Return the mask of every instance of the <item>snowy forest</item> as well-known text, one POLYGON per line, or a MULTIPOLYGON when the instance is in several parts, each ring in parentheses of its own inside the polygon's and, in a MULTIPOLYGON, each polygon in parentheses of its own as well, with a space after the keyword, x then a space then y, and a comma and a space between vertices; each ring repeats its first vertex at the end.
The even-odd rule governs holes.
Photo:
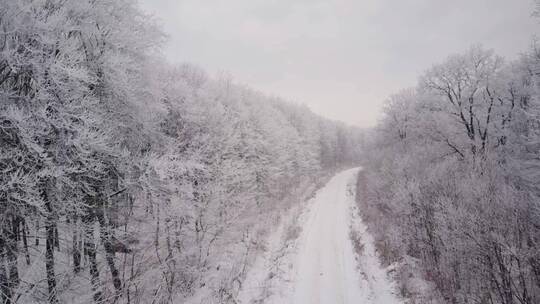
POLYGON ((213 74, 192 63, 173 64, 162 53, 168 38, 155 18, 141 9, 136 0, 0 0, 0 303, 74 303, 169 303, 286 304, 286 300, 265 301, 280 296, 296 299, 289 303, 446 304, 540 304, 540 42, 536 41, 517 58, 504 58, 479 43, 436 64, 418 76, 417 85, 389 96, 377 126, 367 129, 324 118, 302 105, 260 92, 236 81, 227 72, 213 74))
POLYGON ((490 50, 477 45, 460 54, 451 55, 443 62, 435 65, 420 76, 416 87, 403 90, 388 99, 381 122, 369 135, 368 143, 363 155, 364 170, 358 180, 358 201, 362 214, 369 225, 384 264, 393 266, 401 294, 415 303, 430 303, 529 304, 540 303, 540 161, 540 47, 534 42, 532 47, 516 60, 507 61, 490 50))
POLYGON ((261 240, 279 217, 294 201, 287 199, 303 184, 315 183, 320 174, 357 162, 360 130, 316 116, 307 107, 285 102, 234 83, 226 74, 210 78, 202 69, 189 64, 175 65, 167 63, 158 53, 166 38, 152 18, 143 13, 133 0, 1 0, 0 5, 0 292, 1 303, 181 303, 183 299, 201 292, 214 303, 232 303, 261 240))

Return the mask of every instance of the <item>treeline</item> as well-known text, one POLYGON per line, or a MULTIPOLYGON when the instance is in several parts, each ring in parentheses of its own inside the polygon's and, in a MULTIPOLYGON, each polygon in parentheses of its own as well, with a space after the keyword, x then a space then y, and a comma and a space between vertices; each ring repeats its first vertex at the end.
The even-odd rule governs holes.
POLYGON ((198 68, 190 65, 173 66, 161 60, 158 53, 164 37, 151 18, 143 14, 131 0, 20 0, 0 3, 0 303, 179 303, 190 297, 197 297, 197 303, 233 303, 249 263, 261 242, 262 233, 270 228, 280 210, 288 208, 287 196, 303 183, 308 183, 323 172, 356 161, 359 132, 344 125, 323 119, 302 107, 271 98, 233 83, 226 77, 211 78, 198 68))
POLYGON ((540 49, 535 47, 516 60, 507 62, 489 50, 476 46, 463 53, 451 56, 443 63, 435 65, 421 76, 417 87, 405 90, 391 97, 386 104, 384 117, 370 136, 368 148, 365 152, 365 169, 359 180, 359 203, 372 232, 377 240, 378 250, 386 265, 393 265, 401 292, 411 303, 494 304, 529 304, 540 303, 540 49))

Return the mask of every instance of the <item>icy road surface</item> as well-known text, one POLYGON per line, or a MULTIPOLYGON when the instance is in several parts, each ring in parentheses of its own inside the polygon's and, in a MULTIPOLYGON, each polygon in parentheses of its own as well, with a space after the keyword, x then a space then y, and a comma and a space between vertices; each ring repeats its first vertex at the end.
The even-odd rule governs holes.
MULTIPOLYGON (((344 171, 333 177, 306 206, 305 213, 301 222, 302 231, 296 244, 296 252, 285 258, 284 264, 289 266, 280 268, 286 278, 280 282, 272 282, 269 293, 265 296, 254 297, 246 292, 242 293, 240 303, 305 304, 395 304, 402 303, 394 293, 394 285, 388 277, 385 269, 381 267, 375 251, 373 240, 359 216, 352 216, 359 212, 355 204, 355 188, 357 175, 359 168, 344 171), (357 237, 361 242, 363 248, 360 253, 355 253, 350 236, 351 230, 355 231, 357 237)), ((251 284, 245 290, 254 290, 263 285, 255 281, 254 276, 248 280, 251 284)), ((255 271, 261 277, 267 270, 259 269, 255 271)))

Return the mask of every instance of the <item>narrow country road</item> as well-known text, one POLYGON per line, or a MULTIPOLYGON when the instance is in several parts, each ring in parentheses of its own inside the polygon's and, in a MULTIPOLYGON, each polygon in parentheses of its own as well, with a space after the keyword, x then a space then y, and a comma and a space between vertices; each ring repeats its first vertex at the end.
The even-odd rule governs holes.
MULTIPOLYGON (((297 242, 297 252, 291 256, 283 269, 286 278, 285 283, 274 283, 271 295, 263 299, 248 296, 240 303, 302 304, 398 304, 402 303, 394 293, 393 283, 388 279, 386 271, 380 265, 372 239, 361 219, 353 214, 358 212, 355 206, 355 189, 357 174, 360 169, 356 168, 338 173, 324 186, 308 204, 304 220, 300 223, 302 231, 297 242), (356 238, 361 240, 362 249, 360 253, 354 252, 350 235, 353 229, 356 234, 356 238)), ((248 289, 256 289, 259 284, 251 280, 248 289)))
POLYGON ((352 245, 349 235, 350 227, 350 209, 353 197, 348 192, 347 186, 355 180, 357 168, 340 173, 330 180, 328 184, 318 192, 311 208, 310 214, 304 226, 300 241, 300 250, 297 257, 297 274, 295 283, 293 303, 303 304, 328 303, 357 303, 363 297, 360 288, 360 276, 358 272, 352 245))
POLYGON ((333 177, 326 186, 317 193, 300 239, 300 248, 296 261, 297 266, 294 287, 294 295, 291 303, 300 304, 360 304, 386 304, 401 303, 392 292, 392 284, 388 279, 385 270, 380 267, 371 236, 367 232, 365 227, 359 218, 353 220, 352 215, 357 174, 359 169, 352 169, 342 172, 333 177), (355 229, 363 243, 363 250, 359 255, 353 251, 353 247, 350 235, 351 229, 355 229))

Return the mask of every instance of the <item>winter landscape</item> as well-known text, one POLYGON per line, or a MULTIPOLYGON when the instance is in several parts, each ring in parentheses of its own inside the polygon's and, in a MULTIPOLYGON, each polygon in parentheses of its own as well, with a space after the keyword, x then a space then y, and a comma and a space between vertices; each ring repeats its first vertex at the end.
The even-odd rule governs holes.
POLYGON ((0 304, 59 303, 319 304, 540 304, 540 43, 540 0, 413 0, 401 1, 379 0, 229 0, 0 0, 0 304))

